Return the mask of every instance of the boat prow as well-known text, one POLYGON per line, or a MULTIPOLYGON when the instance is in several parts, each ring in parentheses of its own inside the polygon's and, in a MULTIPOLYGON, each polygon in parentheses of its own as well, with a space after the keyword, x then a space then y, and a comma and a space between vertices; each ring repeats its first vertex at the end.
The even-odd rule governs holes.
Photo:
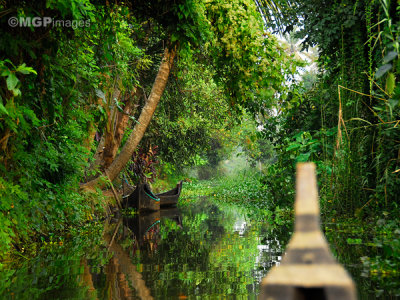
POLYGON ((160 208, 160 199, 151 191, 150 186, 146 183, 142 184, 138 184, 136 188, 127 198, 127 206, 135 208, 138 212, 147 211, 158 211, 160 208))
POLYGON ((182 188, 182 185, 183 181, 180 181, 176 186, 175 188, 166 192, 157 194, 156 195, 160 200, 160 206, 163 207, 173 206, 177 205, 178 200, 180 196, 182 188))

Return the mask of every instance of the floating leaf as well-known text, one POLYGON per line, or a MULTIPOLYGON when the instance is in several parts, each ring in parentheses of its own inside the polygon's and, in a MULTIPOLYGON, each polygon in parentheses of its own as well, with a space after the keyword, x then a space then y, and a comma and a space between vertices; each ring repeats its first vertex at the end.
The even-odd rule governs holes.
POLYGON ((388 72, 392 67, 392 65, 390 64, 384 64, 386 65, 382 65, 376 72, 375 75, 376 79, 378 79, 388 72))

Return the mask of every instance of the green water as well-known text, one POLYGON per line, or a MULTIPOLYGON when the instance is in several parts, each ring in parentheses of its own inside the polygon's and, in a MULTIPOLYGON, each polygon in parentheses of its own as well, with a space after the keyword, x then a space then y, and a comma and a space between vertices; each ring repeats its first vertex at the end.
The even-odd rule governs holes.
MULTIPOLYGON (((273 226, 262 220, 255 220, 250 212, 231 205, 211 203, 202 197, 198 201, 177 209, 162 210, 156 213, 128 218, 110 220, 103 226, 88 230, 86 235, 61 243, 57 241, 51 244, 43 245, 36 257, 5 266, 0 276, 0 299, 257 299, 259 292, 259 283, 271 267, 279 263, 283 250, 291 235, 291 228, 283 225, 273 226)), ((328 238, 331 242, 334 253, 343 261, 358 283, 361 299, 395 299, 395 288, 376 279, 372 280, 364 273, 359 258, 366 250, 362 246, 352 247, 342 241, 348 237, 335 229, 335 225, 326 226, 328 238)))
POLYGON ((391 257, 386 248, 379 240, 386 238, 380 236, 376 236, 371 232, 364 232, 363 228, 358 224, 353 224, 350 220, 345 223, 334 223, 330 222, 323 225, 324 231, 330 245, 331 250, 339 262, 344 265, 352 276, 356 284, 358 292, 359 299, 400 299, 400 277, 395 274, 390 274, 386 269, 389 264, 397 265, 392 259, 383 259, 384 265, 369 266, 364 262, 368 261, 368 257, 391 257))

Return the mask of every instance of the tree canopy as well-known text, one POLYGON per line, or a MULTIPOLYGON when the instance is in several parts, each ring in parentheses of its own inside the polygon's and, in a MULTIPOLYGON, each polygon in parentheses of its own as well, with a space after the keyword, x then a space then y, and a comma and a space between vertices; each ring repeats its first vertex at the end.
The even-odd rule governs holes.
POLYGON ((134 154, 146 131, 143 147, 151 145, 158 147, 163 161, 181 164, 207 152, 219 129, 226 128, 245 110, 256 115, 267 111, 275 101, 274 97, 285 94, 285 74, 294 69, 296 64, 290 60, 273 35, 264 31, 263 19, 255 2, 249 0, 221 1, 128 1, 121 3, 81 0, 48 0, 25 3, 6 1, 1 3, 0 67, 1 71, 0 127, 1 195, 3 250, 35 233, 64 229, 67 224, 80 224, 90 212, 92 206, 85 195, 78 196, 78 182, 102 186, 110 179, 114 180, 134 154), (37 26, 30 21, 38 17, 43 26, 37 26), (28 224, 21 221, 27 217, 33 221, 28 224), (13 17, 18 23, 14 27, 10 21, 13 17), (44 25, 46 18, 50 18, 52 24, 44 25), (155 110, 157 115, 152 125, 151 120, 155 110), (42 219, 47 219, 47 226, 43 225, 42 219), (75 201, 65 201, 72 196, 75 201))

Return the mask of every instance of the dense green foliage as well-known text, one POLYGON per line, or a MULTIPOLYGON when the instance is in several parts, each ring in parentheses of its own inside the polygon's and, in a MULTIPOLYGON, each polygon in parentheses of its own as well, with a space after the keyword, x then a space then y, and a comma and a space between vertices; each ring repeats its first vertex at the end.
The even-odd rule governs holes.
POLYGON ((364 222, 352 236, 361 236, 367 246, 376 247, 369 257, 364 257, 364 262, 371 274, 381 274, 395 278, 392 268, 398 268, 398 235, 386 235, 382 242, 372 242, 382 239, 382 232, 399 232, 397 220, 399 216, 400 184, 399 172, 400 168, 399 127, 400 112, 399 66, 399 4, 395 1, 304 1, 287 6, 284 24, 289 31, 301 23, 293 34, 302 40, 303 48, 317 46, 319 51, 318 69, 310 67, 302 76, 302 80, 292 86, 289 95, 279 106, 280 112, 265 122, 264 134, 275 146, 277 161, 266 169, 264 181, 280 206, 289 205, 293 199, 295 162, 315 161, 318 170, 322 212, 325 221, 346 218, 352 223, 359 217, 364 222), (365 238, 362 226, 372 234, 365 238))
POLYGON ((41 242, 35 257, 31 259, 27 259, 24 255, 7 264, 0 274, 1 283, 0 286, 0 297, 3 299, 54 299, 65 298, 94 299, 94 297, 90 297, 84 271, 87 260, 91 260, 93 265, 104 265, 108 262, 108 258, 103 247, 101 247, 102 242, 101 233, 104 224, 98 223, 96 225, 90 224, 84 226, 80 231, 79 235, 75 234, 66 242, 57 238, 47 241, 41 242))
POLYGON ((292 6, 285 21, 288 30, 299 21, 304 25, 294 33, 303 40, 304 48, 317 45, 319 50, 317 80, 309 76, 317 71, 311 69, 298 84, 292 86, 289 96, 280 106, 281 113, 266 122, 265 134, 276 146, 279 161, 267 171, 266 179, 273 189, 279 191, 281 200, 292 191, 279 188, 293 181, 294 162, 312 160, 318 163, 324 209, 341 213, 361 214, 371 215, 382 209, 398 209, 399 194, 399 137, 400 131, 398 127, 399 113, 399 90, 397 86, 398 68, 398 5, 393 1, 332 1, 328 2, 298 1, 296 5, 292 6), (284 175, 278 181, 271 178, 274 174, 284 175))
POLYGON ((60 0, 31 2, 1 1, 0 71, 1 76, 0 109, 0 193, 1 197, 0 230, 1 241, 0 257, 13 248, 20 249, 25 244, 45 238, 54 233, 59 234, 90 219, 93 212, 101 207, 100 201, 79 191, 79 184, 96 176, 100 169, 95 156, 104 149, 95 150, 101 142, 100 137, 109 138, 117 128, 116 114, 131 105, 127 129, 122 128, 123 144, 135 125, 150 92, 165 48, 177 49, 177 56, 168 85, 154 120, 128 169, 136 170, 136 180, 146 180, 155 176, 154 162, 160 160, 165 171, 191 164, 216 163, 228 154, 215 154, 213 150, 222 149, 219 133, 231 129, 244 110, 256 113, 270 108, 276 96, 285 94, 285 72, 293 71, 296 64, 290 61, 274 36, 263 31, 263 22, 255 4, 252 0, 220 1, 168 1, 162 2, 131 1, 124 3, 105 3, 83 0, 70 1, 60 0), (160 155, 150 159, 149 149, 153 149, 160 155), (45 18, 51 18, 52 23, 44 26, 45 18), (34 18, 43 18, 38 26, 34 18))
POLYGON ((216 130, 229 126, 229 108, 221 87, 217 85, 213 79, 212 69, 204 64, 193 62, 193 57, 188 58, 180 58, 176 65, 176 77, 172 79, 164 94, 166 100, 160 104, 153 121, 146 135, 144 143, 153 143, 157 145, 162 159, 164 163, 169 163, 178 168, 196 163, 196 157, 206 155, 207 150, 214 139, 216 130))
MULTIPOLYGON (((106 212, 111 200, 79 190, 80 185, 97 177, 108 179, 107 168, 116 161, 135 134, 143 141, 125 157, 132 160, 121 167, 135 185, 139 181, 155 182, 158 186, 185 178, 197 193, 195 177, 208 180, 207 196, 244 206, 275 224, 282 224, 290 217, 294 196, 294 176, 296 162, 313 161, 317 164, 322 212, 325 221, 344 217, 378 227, 367 241, 377 250, 362 262, 371 271, 394 275, 399 262, 398 226, 400 191, 400 45, 400 4, 393 0, 332 0, 322 1, 308 0, 286 1, 242 0, 114 1, 67 0, 11 1, 0 1, 0 257, 4 261, 13 249, 21 253, 29 248, 35 253, 37 244, 65 234, 106 212), (143 114, 151 121, 142 138, 135 128, 143 114), (304 50, 318 48, 318 54, 308 66, 301 58, 314 56, 304 50), (54 21, 49 25, 31 23, 33 17, 54 21), (161 69, 169 52, 171 70, 161 69), (379 236, 385 236, 379 241, 370 241, 379 236), (149 99, 159 92, 158 100, 149 99), (156 107, 148 108, 147 104, 154 102, 156 107), (156 177, 166 181, 157 184, 156 177), (237 166, 245 172, 235 172, 237 166)), ((107 184, 120 192, 121 177, 107 184)), ((360 236, 351 236, 348 243, 359 243, 360 236)), ((215 256, 212 261, 218 266, 220 258, 215 256)))
MULTIPOLYGON (((71 30, 55 30, 49 34, 46 28, 40 27, 32 31, 28 28, 6 28, 6 20, 3 16, 1 39, 1 115, 0 128, 1 136, 0 171, 1 175, 0 184, 1 210, 0 218, 1 248, 1 256, 13 243, 17 248, 34 238, 33 231, 47 237, 49 232, 63 231, 70 226, 75 226, 86 219, 91 212, 89 199, 78 192, 79 177, 82 173, 87 153, 83 143, 87 135, 87 126, 94 116, 85 113, 87 100, 84 91, 72 88, 77 84, 82 85, 84 80, 91 79, 93 70, 86 60, 90 61, 91 55, 85 48, 85 43, 80 51, 80 56, 75 54, 76 44, 81 44, 79 32, 76 41, 70 41, 71 30), (82 77, 82 81, 77 82, 78 77, 82 77), (40 38, 46 34, 48 38, 40 38), (71 67, 65 68, 68 63, 71 67)), ((61 13, 70 16, 74 15, 80 19, 91 16, 91 8, 83 3, 77 8, 72 1, 70 6, 65 7, 61 13)), ((32 6, 19 11, 19 15, 33 16, 37 7, 32 6)), ((2 9, 9 13, 19 8, 2 4, 2 9)), ((57 16, 60 12, 50 6, 47 13, 57 16)), ((34 2, 39 7, 44 3, 34 2)))

